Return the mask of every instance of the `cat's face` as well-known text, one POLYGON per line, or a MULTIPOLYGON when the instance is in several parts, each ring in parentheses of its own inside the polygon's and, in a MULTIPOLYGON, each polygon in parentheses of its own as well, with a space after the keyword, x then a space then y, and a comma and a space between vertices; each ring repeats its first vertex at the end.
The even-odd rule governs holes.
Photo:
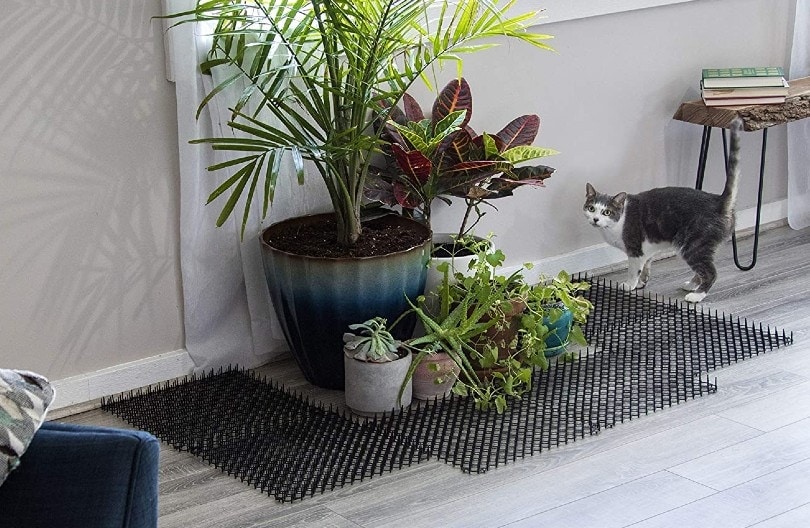
POLYGON ((620 193, 614 196, 598 193, 589 182, 586 186, 586 198, 583 210, 585 216, 589 224, 598 228, 609 229, 616 227, 619 223, 623 214, 626 197, 626 193, 620 193))

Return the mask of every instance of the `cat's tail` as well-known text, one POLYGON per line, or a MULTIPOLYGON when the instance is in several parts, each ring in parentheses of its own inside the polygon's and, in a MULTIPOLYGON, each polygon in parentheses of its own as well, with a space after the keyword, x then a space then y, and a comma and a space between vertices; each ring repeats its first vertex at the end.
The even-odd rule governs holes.
POLYGON ((739 164, 740 142, 740 137, 743 125, 743 121, 740 117, 736 117, 731 123, 730 128, 730 141, 727 165, 726 168, 726 181, 724 189, 721 195, 723 200, 723 214, 728 217, 732 216, 736 202, 739 178, 740 174, 739 164))

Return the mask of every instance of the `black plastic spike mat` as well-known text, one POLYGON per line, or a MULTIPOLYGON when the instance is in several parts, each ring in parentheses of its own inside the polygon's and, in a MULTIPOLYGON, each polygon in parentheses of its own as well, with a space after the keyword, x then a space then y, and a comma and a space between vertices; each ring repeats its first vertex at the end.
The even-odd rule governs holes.
POLYGON ((708 374, 712 370, 792 343, 792 335, 699 307, 620 290, 607 281, 582 276, 577 279, 592 282, 586 296, 594 303, 594 311, 585 330, 591 346, 572 361, 557 363, 545 371, 535 371, 531 392, 510 405, 504 414, 477 411, 472 400, 455 396, 427 404, 414 405, 400 413, 375 420, 361 420, 339 410, 306 400, 273 382, 234 367, 104 399, 102 408, 153 434, 178 450, 189 452, 283 502, 294 501, 432 458, 443 460, 467 472, 480 473, 506 463, 547 450, 666 407, 717 391, 708 374))

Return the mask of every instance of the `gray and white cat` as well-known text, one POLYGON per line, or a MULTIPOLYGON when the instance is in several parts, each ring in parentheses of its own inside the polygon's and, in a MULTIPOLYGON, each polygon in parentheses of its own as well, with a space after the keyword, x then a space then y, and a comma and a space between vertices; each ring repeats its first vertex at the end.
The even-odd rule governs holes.
POLYGON ((682 288, 690 293, 685 296, 686 302, 697 303, 704 299, 717 277, 714 258, 717 248, 734 230, 734 212, 739 174, 739 137, 743 122, 738 118, 731 124, 730 143, 725 187, 721 195, 683 187, 656 188, 637 194, 620 193, 613 196, 597 192, 590 183, 586 184, 586 199, 583 210, 588 222, 600 231, 607 242, 625 252, 628 257, 628 276, 621 288, 628 290, 644 287, 650 278, 650 263, 655 254, 661 251, 674 248, 696 274, 682 288))

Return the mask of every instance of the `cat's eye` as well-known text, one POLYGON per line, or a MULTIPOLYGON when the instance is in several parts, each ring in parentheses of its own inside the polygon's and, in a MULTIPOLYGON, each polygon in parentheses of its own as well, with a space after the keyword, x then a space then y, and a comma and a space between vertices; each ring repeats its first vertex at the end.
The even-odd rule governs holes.
POLYGON ((595 212, 595 207, 592 205, 587 208, 587 210, 590 212, 595 212))
POLYGON ((603 211, 603 215, 608 217, 612 215, 612 211, 608 210, 604 210, 606 211, 603 211))

